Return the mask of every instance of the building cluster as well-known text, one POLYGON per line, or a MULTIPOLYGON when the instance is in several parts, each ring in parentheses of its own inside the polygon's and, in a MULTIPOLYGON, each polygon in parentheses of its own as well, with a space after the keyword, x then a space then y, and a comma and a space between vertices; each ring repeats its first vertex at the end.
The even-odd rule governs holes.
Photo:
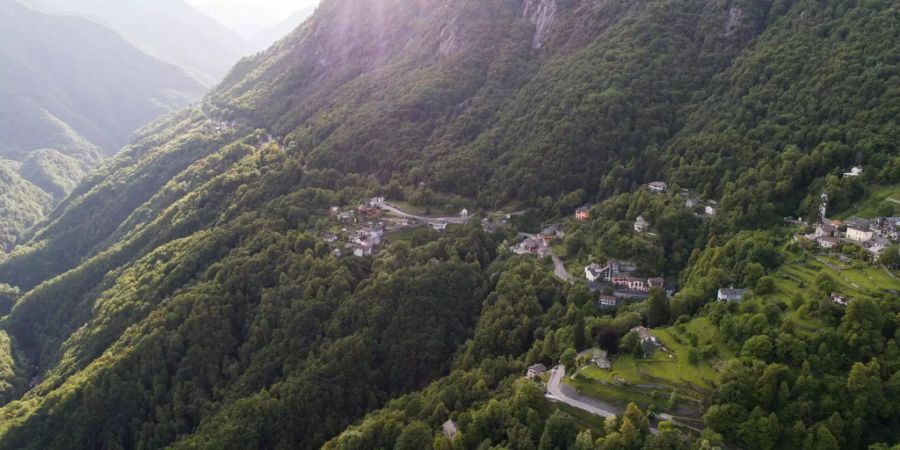
POLYGON ((384 233, 384 224, 380 222, 363 228, 355 230, 350 236, 348 246, 352 251, 353 255, 359 257, 369 256, 373 255, 382 244, 384 233))
MULTIPOLYGON (((685 199, 685 208, 689 210, 698 210, 702 208, 703 215, 710 217, 715 215, 719 204, 715 201, 702 201, 691 189, 681 189, 680 195, 685 199)), ((699 215, 698 211, 697 215, 699 215)))
POLYGON ((603 281, 608 282, 619 288, 639 292, 648 292, 654 288, 665 288, 665 279, 659 277, 647 278, 636 277, 632 275, 635 270, 634 265, 629 262, 610 259, 605 266, 594 263, 585 267, 585 276, 590 282, 603 281))
POLYGON ((813 233, 804 236, 816 243, 819 247, 829 250, 843 243, 852 243, 860 246, 877 259, 885 249, 893 243, 900 241, 900 217, 880 217, 873 219, 865 219, 854 217, 843 222, 826 218, 828 196, 823 193, 818 222, 813 233))
POLYGON ((514 254, 521 255, 534 255, 542 257, 549 256, 550 254, 550 249, 545 240, 539 236, 531 236, 526 238, 521 242, 513 246, 511 250, 514 254))

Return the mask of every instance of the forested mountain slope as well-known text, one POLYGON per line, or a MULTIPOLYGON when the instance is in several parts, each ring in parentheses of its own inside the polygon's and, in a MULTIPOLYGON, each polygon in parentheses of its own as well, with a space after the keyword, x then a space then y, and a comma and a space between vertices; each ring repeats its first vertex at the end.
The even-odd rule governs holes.
MULTIPOLYGON (((459 201, 489 209, 513 205, 534 208, 537 221, 568 213, 587 200, 601 202, 587 232, 617 236, 642 208, 667 225, 653 245, 657 265, 684 283, 664 323, 708 316, 740 356, 723 368, 723 384, 708 395, 710 441, 752 448, 860 448, 897 439, 897 402, 844 408, 855 396, 897 398, 897 296, 878 292, 844 313, 821 312, 821 330, 798 329, 787 317, 796 309, 811 310, 818 298, 733 309, 714 305, 714 282, 739 282, 748 264, 766 273, 778 271, 780 232, 746 232, 776 227, 784 214, 811 214, 823 188, 847 203, 872 184, 898 182, 898 13, 895 2, 673 0, 669 1, 596 0, 325 0, 312 19, 266 52, 240 63, 202 106, 167 116, 138 133, 133 144, 87 177, 21 248, 0 262, 0 282, 20 288, 1 327, 10 339, 2 398, 14 399, 0 409, 0 448, 320 448, 421 448, 444 444, 464 447, 554 448, 557 435, 570 435, 575 425, 547 406, 533 388, 515 381, 532 362, 555 363, 567 347, 578 347, 602 329, 621 335, 647 318, 646 304, 610 317, 596 314, 595 297, 583 287, 559 283, 544 265, 507 253, 516 231, 489 234, 469 224, 442 235, 427 230, 397 239, 374 257, 336 257, 319 233, 339 226, 327 211, 383 193, 427 204, 459 201), (698 190, 706 199, 720 199, 719 212, 703 224, 674 199, 637 192, 636 187, 655 178, 698 190), (464 436, 453 444, 433 438, 435 428, 451 416, 465 425, 464 436), (861 179, 841 180, 835 176, 856 162, 871 167, 861 179), (764 334, 763 345, 741 348, 748 337, 764 334), (848 430, 838 441, 829 430, 848 430)), ((636 448, 657 442, 635 415, 610 425, 608 448, 636 448)), ((689 441, 679 432, 662 430, 657 448, 687 448, 689 441)))

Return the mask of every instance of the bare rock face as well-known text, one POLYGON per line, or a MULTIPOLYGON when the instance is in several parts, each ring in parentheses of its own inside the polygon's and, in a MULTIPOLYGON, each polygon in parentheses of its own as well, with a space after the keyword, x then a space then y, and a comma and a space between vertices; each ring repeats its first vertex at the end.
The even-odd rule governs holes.
POLYGON ((725 25, 725 32, 726 36, 731 36, 737 29, 741 25, 744 14, 742 9, 733 6, 729 10, 725 25))
POLYGON ((551 28, 557 17, 557 11, 558 9, 557 0, 525 0, 524 7, 523 16, 531 22, 536 28, 532 41, 532 49, 539 49, 543 46, 551 28))
POLYGON ((439 55, 443 56, 447 56, 458 51, 461 47, 461 42, 457 35, 457 31, 458 27, 455 18, 452 22, 442 29, 441 34, 441 43, 438 50, 439 55))

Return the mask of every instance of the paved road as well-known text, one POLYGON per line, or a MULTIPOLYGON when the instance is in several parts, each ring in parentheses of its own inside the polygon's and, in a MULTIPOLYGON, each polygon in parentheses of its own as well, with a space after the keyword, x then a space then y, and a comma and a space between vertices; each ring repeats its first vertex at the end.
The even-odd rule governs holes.
POLYGON ((431 224, 432 223, 445 222, 451 224, 465 224, 471 220, 471 216, 467 217, 425 217, 407 213, 403 211, 391 204, 386 203, 380 208, 396 215, 403 217, 417 220, 431 224))
MULTIPOLYGON (((550 379, 547 385, 547 391, 546 398, 554 401, 563 403, 591 414, 603 417, 609 417, 623 413, 623 409, 580 394, 574 389, 562 383, 566 373, 564 366, 560 365, 552 369, 550 379)), ((656 420, 651 421, 651 426, 649 431, 653 434, 658 434, 658 428, 655 427, 659 420, 669 421, 678 426, 687 428, 697 432, 702 432, 702 430, 679 421, 673 416, 669 414, 658 414, 656 420)))
POLYGON ((556 276, 560 279, 566 282, 570 283, 574 283, 577 279, 575 277, 568 273, 564 263, 551 249, 551 256, 554 266, 554 271, 556 276))
POLYGON ((566 374, 565 367, 560 365, 552 369, 550 379, 547 386, 547 398, 555 401, 560 402, 595 415, 605 417, 612 417, 622 412, 624 410, 578 394, 575 390, 561 383, 566 374))

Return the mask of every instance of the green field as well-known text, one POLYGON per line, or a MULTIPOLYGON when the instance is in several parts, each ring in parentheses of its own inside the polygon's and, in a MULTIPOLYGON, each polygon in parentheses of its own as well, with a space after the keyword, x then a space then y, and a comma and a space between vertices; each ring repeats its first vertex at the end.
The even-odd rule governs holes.
POLYGON ((871 296, 880 292, 891 291, 900 291, 900 281, 883 268, 860 262, 845 263, 834 257, 804 255, 795 255, 775 273, 777 292, 772 296, 787 301, 799 294, 804 294, 814 287, 816 278, 819 274, 824 273, 834 280, 837 292, 852 297, 871 296))
POLYGON ((671 352, 658 351, 648 359, 637 359, 628 356, 614 357, 612 369, 608 371, 592 366, 583 367, 576 378, 565 382, 583 394, 617 404, 623 405, 633 401, 643 407, 653 405, 659 410, 666 410, 670 394, 675 390, 681 399, 678 413, 691 415, 699 413, 699 402, 716 385, 719 376, 716 368, 721 361, 735 356, 722 342, 715 327, 705 318, 699 318, 683 325, 653 330, 654 334, 671 352), (688 362, 688 354, 691 348, 691 335, 696 336, 698 348, 713 345, 717 354, 708 361, 701 361, 695 365, 688 362))
POLYGON ((891 186, 881 186, 873 188, 868 197, 847 210, 835 215, 836 219, 843 220, 852 216, 856 216, 864 218, 872 218, 880 215, 880 209, 893 209, 891 216, 900 214, 900 185, 895 185, 891 186))

